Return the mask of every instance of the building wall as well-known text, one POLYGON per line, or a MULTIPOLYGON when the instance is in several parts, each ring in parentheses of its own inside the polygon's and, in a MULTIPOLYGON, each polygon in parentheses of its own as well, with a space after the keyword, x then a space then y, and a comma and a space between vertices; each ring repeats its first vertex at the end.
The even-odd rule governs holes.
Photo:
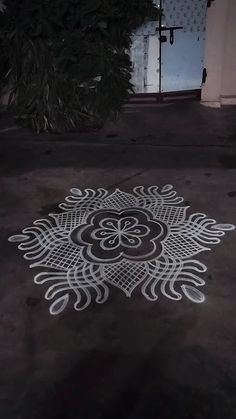
POLYGON ((224 100, 227 98, 229 99, 234 97, 236 102, 236 0, 230 0, 229 2, 227 15, 226 22, 226 30, 224 50, 223 70, 222 77, 221 95, 224 100))
POLYGON ((207 70, 207 79, 202 91, 202 102, 210 106, 221 106, 221 104, 236 104, 236 17, 236 0, 214 0, 211 6, 208 10, 207 19, 206 34, 205 63, 204 65, 207 70))

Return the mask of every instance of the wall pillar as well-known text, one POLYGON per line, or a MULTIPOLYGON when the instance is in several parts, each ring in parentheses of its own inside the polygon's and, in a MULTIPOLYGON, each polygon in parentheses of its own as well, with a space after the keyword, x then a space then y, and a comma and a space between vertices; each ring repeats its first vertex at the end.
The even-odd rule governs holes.
POLYGON ((235 23, 236 19, 236 0, 214 0, 209 9, 208 9, 206 25, 206 38, 204 66, 207 70, 207 77, 206 82, 203 86, 202 91, 202 103, 209 106, 218 107, 229 104, 236 104, 236 27, 235 23))

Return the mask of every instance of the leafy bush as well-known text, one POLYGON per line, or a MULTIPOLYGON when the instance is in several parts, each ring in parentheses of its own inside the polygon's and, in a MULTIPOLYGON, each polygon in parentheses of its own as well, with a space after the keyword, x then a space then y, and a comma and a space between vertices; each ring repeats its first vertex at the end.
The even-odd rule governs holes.
POLYGON ((11 99, 17 104, 18 118, 38 133, 42 131, 61 132, 85 126, 92 126, 102 123, 108 115, 119 112, 124 102, 128 98, 132 88, 130 81, 132 68, 128 52, 131 42, 131 33, 147 19, 156 19, 158 12, 151 0, 23 0, 6 0, 6 11, 1 15, 2 22, 0 31, 9 62, 8 78, 12 87, 11 99))

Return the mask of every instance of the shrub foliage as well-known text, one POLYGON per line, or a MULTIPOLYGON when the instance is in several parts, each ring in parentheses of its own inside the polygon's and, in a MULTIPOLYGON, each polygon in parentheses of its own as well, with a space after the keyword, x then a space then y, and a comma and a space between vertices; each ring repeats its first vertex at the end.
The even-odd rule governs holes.
POLYGON ((131 36, 134 30, 147 20, 156 19, 158 12, 151 0, 12 0, 5 0, 6 8, 1 17, 1 40, 4 47, 2 54, 7 57, 8 67, 7 77, 12 88, 11 100, 16 104, 18 119, 24 122, 38 133, 43 131, 62 132, 86 126, 93 126, 100 123, 109 115, 119 112, 124 102, 128 98, 132 88, 130 81, 132 69, 128 51, 131 43, 131 36))

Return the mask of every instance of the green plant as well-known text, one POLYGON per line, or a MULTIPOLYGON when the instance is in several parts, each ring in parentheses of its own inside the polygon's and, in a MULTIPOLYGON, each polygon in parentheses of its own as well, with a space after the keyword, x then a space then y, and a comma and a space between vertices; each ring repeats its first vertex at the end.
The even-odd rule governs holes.
POLYGON ((128 98, 132 88, 130 81, 132 68, 128 52, 131 42, 131 33, 147 19, 156 19, 158 12, 151 0, 46 0, 5 0, 6 8, 0 32, 5 52, 7 52, 9 65, 8 78, 12 88, 11 100, 16 103, 19 122, 24 122, 38 133, 42 131, 61 132, 81 127, 85 127, 101 124, 108 115, 119 112, 124 102, 128 98))

